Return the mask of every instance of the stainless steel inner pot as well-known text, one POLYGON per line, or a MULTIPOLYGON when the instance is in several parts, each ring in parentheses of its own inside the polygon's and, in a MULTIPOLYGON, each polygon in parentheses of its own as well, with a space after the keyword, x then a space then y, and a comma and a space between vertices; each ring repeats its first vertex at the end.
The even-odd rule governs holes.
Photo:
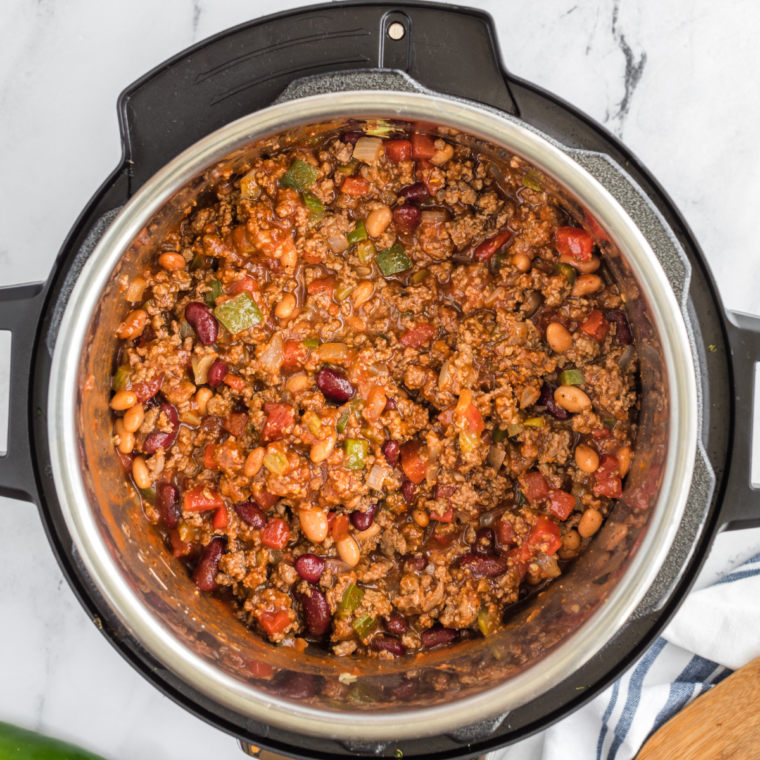
POLYGON ((59 330, 51 375, 48 428, 55 483, 68 528, 91 579, 130 632, 156 658, 188 684, 224 706, 257 721, 309 735, 359 741, 400 740, 444 733, 509 712, 562 682, 603 647, 636 609, 662 566, 684 513, 697 451, 699 420, 694 363, 682 307, 645 234, 608 190, 561 147, 518 120, 485 107, 432 93, 408 81, 403 93, 385 87, 295 97, 231 123, 185 151, 146 183, 120 212, 85 265, 72 292, 59 330), (273 647, 239 624, 221 602, 200 593, 148 523, 111 447, 108 392, 116 342, 114 332, 124 308, 122 281, 137 274, 154 253, 163 232, 182 209, 231 171, 241 170, 263 150, 274 150, 310 135, 340 131, 351 119, 376 126, 378 119, 435 132, 438 126, 459 132, 457 138, 502 161, 515 157, 533 166, 543 185, 578 221, 602 226, 599 242, 624 292, 640 358, 642 397, 637 450, 625 492, 589 551, 546 591, 532 599, 504 632, 489 638, 462 642, 451 648, 395 662, 352 660, 273 647), (402 678, 416 682, 418 690, 403 701, 386 699, 378 686, 399 683, 402 678))

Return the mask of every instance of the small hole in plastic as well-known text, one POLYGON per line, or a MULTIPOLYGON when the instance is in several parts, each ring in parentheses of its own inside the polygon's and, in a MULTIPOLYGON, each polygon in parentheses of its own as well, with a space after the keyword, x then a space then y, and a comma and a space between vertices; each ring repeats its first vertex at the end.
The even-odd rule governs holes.
POLYGON ((387 33, 390 38, 395 41, 401 40, 405 35, 406 31, 404 25, 398 22, 393 22, 388 28, 387 33))

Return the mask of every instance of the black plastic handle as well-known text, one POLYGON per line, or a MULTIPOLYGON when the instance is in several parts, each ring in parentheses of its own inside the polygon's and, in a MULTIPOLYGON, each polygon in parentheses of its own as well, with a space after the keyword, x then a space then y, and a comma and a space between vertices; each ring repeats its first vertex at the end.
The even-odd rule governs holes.
MULTIPOLYGON (((726 312, 726 324, 733 377, 734 406, 733 413, 733 438, 728 467, 728 476, 719 518, 724 528, 728 530, 760 527, 760 490, 752 487, 753 436, 757 436, 759 447, 754 454, 760 457, 760 430, 754 431, 753 425, 756 366, 760 361, 760 318, 736 312, 726 312)), ((720 420, 714 420, 711 424, 726 424, 720 420)))
POLYGON ((206 40, 172 58, 126 89, 118 100, 125 155, 130 162, 131 194, 178 153, 222 126, 271 104, 291 81, 312 75, 349 70, 386 68, 404 71, 430 89, 480 102, 514 114, 517 110, 505 78, 491 17, 481 11, 431 3, 403 2, 394 4, 361 0, 297 9, 238 26, 206 40), (404 28, 400 39, 388 31, 395 23, 404 28))
POLYGON ((37 501, 30 435, 31 415, 35 410, 30 409, 30 384, 36 332, 44 298, 44 284, 39 283, 0 288, 0 330, 11 331, 11 352, 8 435, 7 453, 0 457, 0 496, 31 502, 37 501))

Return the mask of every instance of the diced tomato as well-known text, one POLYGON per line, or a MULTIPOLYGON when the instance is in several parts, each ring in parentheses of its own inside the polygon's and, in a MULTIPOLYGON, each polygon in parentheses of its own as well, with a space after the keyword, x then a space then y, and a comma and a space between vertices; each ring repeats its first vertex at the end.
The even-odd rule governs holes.
POLYGON ((384 142, 384 146, 385 154, 389 161, 396 163, 403 161, 409 161, 412 157, 412 143, 408 140, 389 140, 384 142))
POLYGON ((426 160, 417 160, 415 175, 416 179, 423 182, 431 196, 436 195, 437 191, 445 185, 445 177, 442 172, 426 160), (436 170, 437 174, 433 175, 436 170))
POLYGON ((282 369, 286 371, 292 371, 300 368, 307 357, 308 353, 308 349, 304 345, 302 341, 288 340, 284 344, 282 369))
POLYGON ((563 521, 567 519, 574 508, 576 503, 576 498, 567 492, 557 489, 552 489, 550 493, 551 511, 558 518, 563 521))
POLYGON ((599 429, 592 430, 592 437, 599 439, 605 439, 611 436, 611 429, 605 426, 599 429))
POLYGON ((270 509, 278 502, 280 497, 265 490, 263 490, 257 494, 252 494, 255 501, 264 511, 268 511, 270 509))
POLYGON ((183 541, 180 537, 178 530, 174 529, 170 531, 170 539, 172 547, 172 555, 177 558, 187 556, 193 551, 193 544, 188 542, 183 541))
POLYGON ((574 257, 577 261, 587 261, 591 259, 594 242, 590 234, 583 229, 571 227, 562 227, 557 230, 555 238, 557 249, 561 255, 566 255, 574 257))
POLYGON ((446 409, 437 416, 442 425, 445 427, 449 425, 453 422, 454 416, 455 406, 452 406, 446 409))
POLYGON ((429 342, 435 334, 436 330, 433 326, 425 323, 419 323, 408 330, 400 337, 400 342, 403 346, 418 348, 429 342))
POLYGON ((269 664, 241 656, 240 656, 245 665, 245 668, 251 676, 259 678, 270 678, 273 674, 273 668, 269 664))
POLYGON ((589 314, 586 320, 581 325, 579 329, 583 332, 599 342, 603 342, 607 335, 609 328, 609 323, 600 309, 593 309, 589 314))
POLYGON ((151 380, 137 383, 132 387, 132 391, 136 394, 138 403, 145 403, 158 393, 162 385, 163 379, 163 374, 160 374, 151 380))
POLYGON ((225 430, 237 438, 240 438, 244 434, 248 420, 248 414, 243 412, 239 413, 232 413, 223 419, 222 426, 224 430, 225 430))
POLYGON ((281 633, 287 628, 290 623, 290 617, 286 611, 282 610, 269 611, 265 610, 259 616, 258 621, 261 626, 269 636, 275 635, 281 633))
MULTIPOLYGON (((452 544, 457 537, 457 533, 444 533, 440 534, 436 531, 434 531, 431 537, 438 545, 442 547, 446 547, 452 544)), ((432 513, 431 518, 432 520, 432 513)))
POLYGON ((204 468, 211 470, 218 470, 219 468, 217 463, 214 457, 214 444, 207 444, 204 450, 204 468))
POLYGON ((493 524, 494 530, 498 541, 500 545, 507 545, 515 543, 515 532, 512 523, 507 520, 502 519, 497 521, 493 524))
POLYGON ((480 261, 486 261, 492 258, 495 253, 511 238, 512 233, 508 228, 486 240, 475 249, 474 258, 480 261))
POLYGON ((335 287, 335 280, 334 276, 329 276, 311 281, 307 287, 307 292, 310 294, 315 294, 325 292, 332 292, 335 287))
POLYGON ((450 507, 443 515, 439 515, 431 510, 430 515, 430 519, 440 522, 447 523, 451 523, 453 520, 453 507, 450 507))
POLYGON ((606 454, 601 457, 599 468, 594 474, 597 483, 593 486, 593 491, 596 495, 605 496, 612 498, 620 498, 622 495, 622 482, 619 476, 619 463, 616 457, 606 454))
POLYGON ((586 211, 585 210, 584 215, 586 223, 591 230, 593 235, 599 239, 608 241, 609 238, 604 229, 599 224, 595 218, 586 211))
POLYGON ((547 483, 544 477, 540 472, 532 471, 524 474, 523 479, 525 483, 525 487, 524 494, 528 501, 533 502, 549 497, 550 491, 547 483))
POLYGON ((472 432, 478 434, 482 432, 486 427, 481 414, 477 407, 474 404, 470 403, 464 415, 472 432))
POLYGON ((295 410, 290 404, 276 403, 264 404, 264 411, 269 413, 261 435, 261 443, 266 444, 281 439, 284 435, 286 430, 294 425, 295 410))
MULTIPOLYGON (((517 569, 521 582, 527 573, 529 567, 528 562, 522 559, 523 551, 527 547, 527 542, 521 547, 516 547, 510 550, 505 555, 512 560, 516 569, 517 569)), ((531 555, 528 555, 528 560, 531 555)))
POLYGON ((347 177, 344 181, 340 189, 344 194, 355 196, 363 196, 370 190, 370 183, 361 177, 347 177))
POLYGON ((411 154, 413 159, 429 159, 433 157, 435 153, 434 139, 427 135, 413 133, 411 136, 411 154))
POLYGON ((226 528, 229 524, 229 517, 228 512, 226 506, 217 509, 214 514, 213 521, 213 525, 214 529, 219 530, 226 528))
POLYGON ((228 372, 225 376, 223 382, 234 390, 238 392, 242 392, 246 389, 247 385, 244 379, 237 375, 228 372))
POLYGON ((190 511, 198 512, 214 510, 224 506, 224 501, 220 494, 210 487, 199 486, 189 491, 185 492, 183 502, 183 510, 190 511))
POLYGON ((259 288, 258 283, 252 279, 247 277, 232 284, 226 288, 226 293, 231 296, 237 295, 243 292, 247 292, 252 295, 254 293, 258 292, 259 288))
POLYGON ((522 546, 521 559, 525 561, 529 560, 537 551, 541 551, 548 556, 554 554, 562 545, 560 534, 559 526, 547 517, 541 516, 531 530, 527 541, 524 541, 522 546))
POLYGON ((339 541, 344 538, 349 534, 349 528, 350 524, 348 515, 335 515, 330 532, 331 536, 334 541, 339 541))
POLYGON ((125 472, 131 472, 134 455, 132 454, 125 454, 120 451, 116 449, 117 454, 119 458, 121 464, 125 472))
POLYGON ((416 485, 420 484, 426 478, 428 459, 422 455, 423 443, 418 440, 412 440, 403 444, 401 448, 401 465, 406 477, 416 485))
POLYGON ((265 546, 275 549, 281 549, 285 547, 290 537, 290 529, 288 523, 280 518, 270 518, 267 523, 261 534, 261 541, 265 546))
POLYGON ((332 528, 337 515, 336 514, 336 513, 331 511, 327 513, 328 525, 328 530, 331 534, 332 532, 332 528))

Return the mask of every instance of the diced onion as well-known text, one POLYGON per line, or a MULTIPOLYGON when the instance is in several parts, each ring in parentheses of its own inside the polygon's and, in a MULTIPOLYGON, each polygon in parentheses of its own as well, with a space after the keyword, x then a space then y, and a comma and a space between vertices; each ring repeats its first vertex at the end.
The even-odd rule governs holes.
POLYGON ((494 470, 498 471, 506 458, 506 451, 501 447, 492 445, 489 450, 486 462, 488 466, 493 468, 494 470))
POLYGON ((428 612, 442 602, 444 597, 444 582, 439 581, 435 590, 423 606, 423 611, 428 612))
POLYGON ((387 475, 387 469, 378 464, 375 464, 370 472, 367 480, 367 484, 371 489, 381 491, 383 482, 387 475))
POLYGON ((628 368, 633 358, 635 350, 633 345, 628 345, 623 352, 617 361, 617 363, 621 370, 624 371, 628 368))
POLYGON ((440 468, 437 464, 429 463, 426 469, 426 485, 430 488, 436 485, 437 481, 437 478, 440 468))
POLYGON ((520 407, 523 409, 536 403, 540 397, 540 390, 534 386, 524 386, 520 396, 520 407))
POLYGON ((447 359, 443 364, 440 371, 438 381, 438 389, 442 391, 447 389, 452 379, 451 360, 447 359))
POLYGON ((193 356, 192 361, 192 366, 196 385, 202 385, 207 383, 207 374, 211 366, 217 358, 217 353, 211 353, 199 358, 193 356))
POLYGON ((421 211, 420 221, 422 225, 436 225, 445 223, 447 219, 447 215, 445 211, 441 209, 430 209, 421 211))
POLYGON ((145 290, 147 286, 147 282, 141 277, 139 276, 134 278, 130 284, 126 294, 126 300, 133 303, 141 301, 145 290))
POLYGON ((345 235, 336 235, 328 238, 328 244, 334 254, 338 254, 348 249, 349 243, 345 235))
POLYGON ((372 377, 377 377, 384 376, 388 374, 388 369, 387 364, 381 362, 377 362, 372 364, 367 367, 367 374, 372 377))
POLYGON ((382 153, 383 149, 382 139, 375 137, 360 137, 357 141, 353 151, 353 159, 367 163, 373 163, 377 161, 382 153))
POLYGON ((505 295, 505 291, 503 287, 498 287, 486 297, 484 301, 485 305, 490 307, 494 303, 505 295))
POLYGON ((281 334, 278 332, 272 337, 263 353, 259 358, 259 362, 264 371, 270 374, 278 374, 281 367, 283 359, 284 343, 281 334))
POLYGON ((548 578, 558 577, 561 573, 556 560, 540 552, 538 552, 533 560, 541 569, 543 577, 548 578))
POLYGON ((350 571, 351 569, 350 565, 342 560, 335 558, 329 558, 325 560, 325 567, 334 575, 339 575, 350 571))

